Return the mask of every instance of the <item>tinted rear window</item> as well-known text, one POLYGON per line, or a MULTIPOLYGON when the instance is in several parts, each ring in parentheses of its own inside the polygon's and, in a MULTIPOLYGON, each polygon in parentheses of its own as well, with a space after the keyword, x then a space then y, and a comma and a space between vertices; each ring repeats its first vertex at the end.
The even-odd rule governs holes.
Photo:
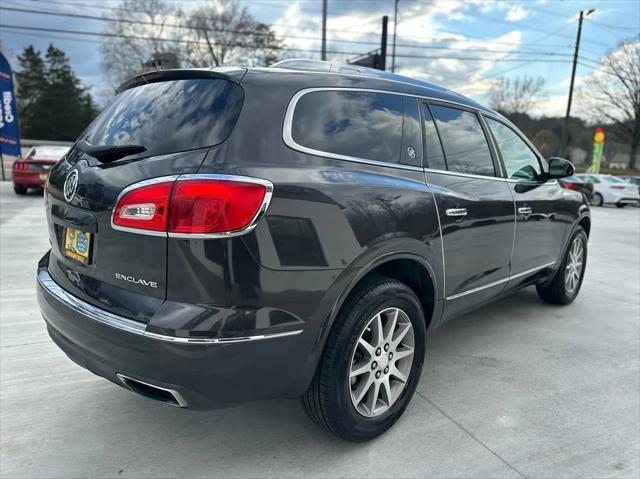
POLYGON ((399 163, 403 128, 403 97, 398 95, 368 92, 342 91, 319 91, 306 94, 297 103, 293 118, 292 131, 292 138, 298 145, 328 153, 384 162, 399 163))
POLYGON ((225 141, 233 129, 242 106, 243 98, 243 89, 236 84, 223 79, 188 79, 153 83, 139 86, 123 91, 113 101, 89 126, 82 137, 93 145, 141 144, 148 149, 138 156, 154 156, 216 145, 225 141))

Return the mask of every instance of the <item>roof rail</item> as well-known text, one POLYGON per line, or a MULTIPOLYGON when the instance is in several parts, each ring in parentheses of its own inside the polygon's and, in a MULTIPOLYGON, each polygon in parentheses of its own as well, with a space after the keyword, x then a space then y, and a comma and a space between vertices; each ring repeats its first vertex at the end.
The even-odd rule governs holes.
POLYGON ((398 82, 416 86, 429 88, 435 90, 442 91, 459 96, 462 96, 448 89, 432 83, 381 70, 349 64, 345 64, 319 60, 299 58, 280 61, 270 66, 270 68, 278 68, 326 73, 332 73, 354 75, 361 75, 366 77, 398 82))

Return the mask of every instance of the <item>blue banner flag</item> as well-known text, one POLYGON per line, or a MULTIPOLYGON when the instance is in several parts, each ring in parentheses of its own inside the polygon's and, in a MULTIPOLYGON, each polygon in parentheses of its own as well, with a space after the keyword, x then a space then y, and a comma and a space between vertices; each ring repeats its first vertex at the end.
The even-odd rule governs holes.
POLYGON ((0 146, 0 153, 4 155, 16 156, 17 157, 21 155, 16 99, 14 91, 12 74, 10 66, 5 56, 0 51, 0 146))

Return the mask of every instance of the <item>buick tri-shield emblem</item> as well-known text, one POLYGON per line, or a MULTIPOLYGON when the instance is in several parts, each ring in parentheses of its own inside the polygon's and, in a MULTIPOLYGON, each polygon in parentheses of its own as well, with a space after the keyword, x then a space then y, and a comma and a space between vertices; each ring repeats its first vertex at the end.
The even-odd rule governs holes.
POLYGON ((75 195, 77 187, 78 181, 78 170, 73 170, 67 177, 64 184, 63 189, 64 198, 68 203, 72 200, 75 195))

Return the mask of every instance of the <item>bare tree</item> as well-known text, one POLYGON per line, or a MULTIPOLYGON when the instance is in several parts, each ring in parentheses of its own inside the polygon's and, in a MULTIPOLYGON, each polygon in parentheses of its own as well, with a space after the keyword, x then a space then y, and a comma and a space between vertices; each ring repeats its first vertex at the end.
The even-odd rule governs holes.
POLYGON ((490 104, 493 109, 509 114, 523 114, 528 113, 540 95, 545 83, 544 79, 540 77, 535 78, 526 75, 522 77, 517 77, 513 80, 503 77, 499 77, 490 91, 490 104))
POLYGON ((101 46, 102 66, 112 86, 116 86, 130 76, 155 68, 166 68, 218 66, 233 63, 247 65, 267 65, 282 58, 284 45, 270 26, 256 21, 245 6, 241 6, 236 0, 210 0, 200 3, 194 10, 186 11, 164 0, 122 0, 121 4, 110 11, 105 17, 116 20, 107 22, 107 39, 101 46))
POLYGON ((270 26, 255 20, 246 7, 239 4, 237 0, 208 0, 206 3, 189 12, 185 20, 189 39, 194 40, 187 43, 187 62, 194 66, 218 66, 234 63, 248 65, 258 65, 265 66, 278 60, 284 43, 278 38, 270 26))
POLYGON ((184 55, 180 24, 183 14, 179 8, 162 0, 123 0, 121 4, 112 9, 106 16, 118 20, 106 22, 106 33, 110 35, 101 46, 102 66, 113 87, 131 76, 158 66, 163 62, 162 68, 175 68, 181 66, 184 55))
POLYGON ((596 69, 585 81, 580 96, 581 103, 584 110, 599 120, 612 125, 611 132, 616 140, 630 147, 629 162, 629 169, 635 169, 640 145, 640 38, 620 43, 617 49, 607 54, 601 63, 600 68, 596 69))

